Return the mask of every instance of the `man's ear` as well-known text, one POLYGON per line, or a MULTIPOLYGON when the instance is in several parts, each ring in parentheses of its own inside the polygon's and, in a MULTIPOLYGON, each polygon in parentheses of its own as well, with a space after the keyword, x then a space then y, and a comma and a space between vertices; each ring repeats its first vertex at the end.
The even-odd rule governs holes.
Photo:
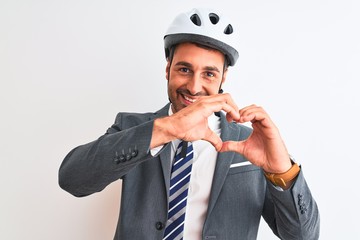
POLYGON ((222 88, 222 86, 226 79, 227 73, 227 69, 225 69, 223 74, 219 89, 218 93, 221 94, 224 92, 222 88))
POLYGON ((169 74, 170 68, 170 62, 168 59, 166 67, 166 79, 169 80, 169 76, 170 72, 169 74))
POLYGON ((227 71, 228 73, 228 68, 226 68, 223 73, 221 84, 222 84, 226 81, 227 71))

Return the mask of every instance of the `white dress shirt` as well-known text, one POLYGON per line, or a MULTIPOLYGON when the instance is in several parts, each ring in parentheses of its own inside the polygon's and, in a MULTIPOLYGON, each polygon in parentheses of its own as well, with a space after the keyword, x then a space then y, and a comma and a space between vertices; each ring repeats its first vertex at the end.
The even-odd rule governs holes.
MULTIPOLYGON (((217 157, 217 152, 213 146, 208 142, 203 140, 193 141, 194 156, 188 195, 185 219, 184 228, 184 239, 189 240, 200 240, 202 235, 203 226, 206 216, 212 183, 217 157)), ((220 118, 213 114, 208 119, 208 124, 211 130, 220 136, 221 131, 220 126, 220 118)), ((171 142, 171 145, 171 162, 174 157, 176 149, 181 140, 175 140, 171 142)), ((150 150, 153 156, 159 152, 162 146, 150 150)), ((173 114, 170 106, 169 112, 169 116, 173 114)))

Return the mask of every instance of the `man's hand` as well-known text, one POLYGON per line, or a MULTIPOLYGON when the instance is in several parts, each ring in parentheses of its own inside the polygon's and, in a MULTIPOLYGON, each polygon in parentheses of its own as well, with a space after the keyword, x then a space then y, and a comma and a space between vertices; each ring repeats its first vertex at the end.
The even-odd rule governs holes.
POLYGON ((218 152, 233 151, 243 155, 252 163, 264 169, 264 171, 271 173, 281 173, 285 172, 291 168, 291 163, 288 152, 277 128, 268 115, 261 107, 254 105, 249 106, 239 110, 229 94, 219 94, 215 95, 202 97, 197 101, 168 117, 161 118, 155 120, 152 139, 150 149, 164 144, 176 139, 180 139, 188 141, 205 140, 211 143, 218 152), (232 141, 222 142, 221 138, 210 129, 208 125, 208 117, 215 112, 225 111, 227 120, 241 123, 252 122, 253 131, 250 137, 243 141, 232 141))
POLYGON ((288 152, 277 128, 268 115, 260 106, 252 105, 239 110, 240 118, 238 122, 243 123, 248 122, 252 122, 253 131, 250 137, 243 141, 232 141, 224 142, 220 151, 222 152, 227 151, 233 151, 242 154, 252 163, 264 169, 264 171, 271 173, 282 173, 288 171, 291 167, 291 163, 288 152))
POLYGON ((215 147, 217 151, 221 151, 223 143, 219 136, 210 129, 208 125, 208 117, 215 112, 224 111, 226 112, 226 117, 229 122, 234 121, 238 122, 240 118, 239 110, 229 94, 219 94, 215 95, 202 97, 195 102, 168 117, 157 119, 155 120, 154 125, 153 135, 151 143, 151 148, 161 145, 176 139, 180 139, 188 141, 205 140, 211 143, 215 147))

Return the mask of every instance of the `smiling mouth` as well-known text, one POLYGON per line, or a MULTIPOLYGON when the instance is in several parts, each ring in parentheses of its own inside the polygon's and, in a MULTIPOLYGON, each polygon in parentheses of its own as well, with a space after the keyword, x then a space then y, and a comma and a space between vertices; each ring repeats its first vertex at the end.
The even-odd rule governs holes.
POLYGON ((191 103, 193 103, 198 99, 194 99, 182 94, 181 94, 185 100, 191 103))

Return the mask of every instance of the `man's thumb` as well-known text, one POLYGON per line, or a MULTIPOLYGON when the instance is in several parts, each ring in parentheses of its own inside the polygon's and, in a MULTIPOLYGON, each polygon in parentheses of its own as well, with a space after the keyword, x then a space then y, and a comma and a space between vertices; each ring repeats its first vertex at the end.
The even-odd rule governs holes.
POLYGON ((224 152, 231 151, 239 153, 239 154, 243 154, 243 141, 225 141, 227 142, 223 142, 222 147, 220 151, 220 152, 224 152))
POLYGON ((216 151, 218 151, 219 152, 222 148, 223 143, 220 137, 209 128, 208 127, 207 133, 204 139, 202 139, 209 142, 215 147, 216 151))

